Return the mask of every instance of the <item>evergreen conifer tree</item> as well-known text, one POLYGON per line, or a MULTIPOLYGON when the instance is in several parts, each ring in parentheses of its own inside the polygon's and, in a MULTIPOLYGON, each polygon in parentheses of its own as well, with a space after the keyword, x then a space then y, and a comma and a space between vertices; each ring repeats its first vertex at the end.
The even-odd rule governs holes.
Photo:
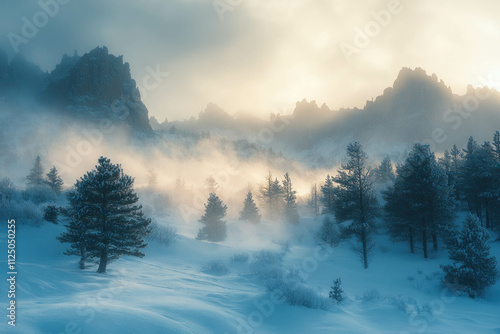
POLYGON ((320 213, 319 202, 319 198, 316 184, 313 184, 311 188, 311 194, 309 200, 308 198, 307 206, 311 214, 315 217, 319 215, 320 213))
POLYGON ((144 217, 141 205, 136 205, 139 199, 133 188, 134 179, 123 173, 121 166, 113 164, 106 157, 100 157, 96 169, 87 173, 75 183, 75 192, 70 192, 68 199, 70 204, 66 214, 69 218, 68 231, 60 236, 59 241, 72 244, 66 254, 71 255, 78 253, 81 257, 83 262, 93 259, 99 259, 98 273, 105 273, 108 262, 119 258, 124 255, 143 257, 144 253, 140 251, 148 245, 144 241, 144 237, 150 232, 149 227, 151 220, 144 217))
POLYGON ((44 176, 44 168, 42 164, 40 156, 37 156, 34 163, 33 167, 31 168, 30 172, 27 177, 26 176, 28 186, 33 186, 42 185, 45 183, 44 176))
POLYGON ((377 201, 373 191, 373 174, 367 164, 367 156, 359 142, 355 142, 348 145, 347 150, 347 162, 342 165, 338 172, 338 176, 334 177, 334 181, 338 184, 336 191, 338 202, 335 207, 335 218, 340 222, 352 220, 349 230, 353 232, 361 244, 359 250, 364 268, 368 268, 368 256, 374 245, 372 240, 372 236, 374 229, 373 222, 377 209, 377 201))
POLYGON ((452 220, 455 214, 456 202, 453 195, 453 188, 449 183, 445 171, 438 165, 434 154, 430 151, 429 146, 417 143, 408 156, 404 164, 398 167, 394 186, 389 188, 384 194, 386 203, 385 210, 393 224, 388 230, 396 237, 408 235, 412 252, 413 250, 413 237, 415 232, 421 233, 424 257, 428 258, 427 240, 432 237, 434 248, 437 249, 438 243, 437 237, 440 235, 446 238, 452 226, 452 220))
POLYGON ((328 174, 325 180, 325 184, 321 186, 321 194, 320 201, 323 207, 322 214, 334 214, 335 202, 335 188, 334 186, 332 177, 328 174))
POLYGON ((198 240, 206 240, 216 242, 225 240, 226 236, 226 222, 222 220, 226 215, 227 207, 218 196, 214 193, 210 193, 207 203, 205 205, 205 212, 199 221, 204 225, 199 231, 197 237, 198 240))
POLYGON ((261 218, 258 207, 256 205, 251 191, 248 191, 244 203, 244 207, 242 211, 240 213, 240 220, 246 220, 252 223, 259 223, 261 218))
POLYGON ((53 166, 50 171, 46 174, 47 178, 46 182, 54 191, 58 196, 61 193, 63 185, 64 184, 62 179, 59 175, 57 168, 53 166))
POLYGON ((285 173, 283 182, 284 200, 284 215, 287 222, 294 224, 299 224, 299 215, 297 210, 296 197, 296 192, 293 188, 291 179, 288 173, 285 173))
POLYGON ((452 260, 454 264, 442 266, 442 268, 445 273, 445 282, 456 289, 465 291, 471 298, 481 295, 487 287, 493 285, 497 279, 496 258, 490 255, 490 247, 488 243, 489 235, 486 229, 482 228, 477 217, 473 215, 469 215, 464 222, 461 232, 457 238, 451 240, 448 246, 450 260, 452 260))
POLYGON ((266 178, 266 182, 260 188, 260 198, 267 212, 267 216, 271 219, 279 219, 282 212, 283 206, 283 198, 284 190, 277 178, 273 181, 272 174, 270 170, 266 178))

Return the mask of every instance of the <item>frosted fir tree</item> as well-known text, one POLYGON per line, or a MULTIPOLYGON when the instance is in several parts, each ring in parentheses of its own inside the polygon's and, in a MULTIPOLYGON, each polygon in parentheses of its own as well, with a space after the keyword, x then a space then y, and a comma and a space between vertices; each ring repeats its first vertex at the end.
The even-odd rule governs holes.
POLYGON ((335 201, 335 188, 333 183, 333 179, 328 174, 325 181, 325 184, 321 186, 321 194, 320 201, 323 208, 322 213, 323 214, 332 214, 334 213, 335 201))
POLYGON ((299 215, 297 210, 296 197, 296 192, 293 188, 291 179, 288 173, 285 173, 283 182, 284 200, 284 216, 286 221, 293 224, 299 224, 299 215))
POLYGON ((494 134, 493 141, 493 145, 495 158, 497 163, 500 163, 500 131, 496 131, 494 134))
POLYGON ((215 193, 210 193, 207 203, 205 205, 205 212, 199 221, 204 225, 199 231, 196 239, 200 240, 204 240, 216 242, 222 241, 226 239, 226 223, 223 219, 226 215, 227 210, 227 206, 222 201, 215 193))
POLYGON ((149 169, 147 175, 147 177, 148 187, 152 189, 156 188, 158 184, 158 174, 155 170, 151 169, 149 169))
POLYGON ((270 170, 267 175, 265 184, 261 185, 259 191, 260 200, 267 212, 267 217, 271 219, 279 219, 282 212, 283 206, 283 200, 284 190, 277 178, 273 182, 273 176, 270 170))
POLYGON ((470 214, 463 223, 463 228, 457 238, 451 240, 448 246, 449 258, 453 261, 452 265, 441 266, 445 274, 445 283, 456 290, 461 290, 467 293, 469 297, 474 298, 483 294, 485 289, 496 282, 498 273, 496 267, 497 262, 496 258, 490 255, 490 248, 488 241, 490 236, 486 229, 481 226, 477 216, 470 214))
POLYGON ((438 249, 438 235, 447 239, 453 226, 453 220, 457 203, 454 198, 454 189, 449 183, 446 173, 442 167, 438 164, 434 155, 430 150, 429 146, 417 143, 409 154, 404 164, 397 168, 397 176, 393 187, 389 187, 383 194, 386 203, 384 207, 389 219, 389 230, 393 238, 408 237, 411 249, 413 253, 414 238, 418 232, 421 236, 424 259, 428 257, 428 241, 432 239, 434 250, 438 249))
POLYGON ((387 155, 382 161, 380 165, 376 168, 375 173, 376 182, 383 184, 394 181, 395 176, 391 160, 387 155))
POLYGON ((308 208, 310 213, 315 217, 319 216, 320 212, 320 208, 319 197, 316 184, 315 184, 311 186, 311 192, 309 200, 308 198, 307 206, 308 208))
POLYGON ((349 230, 355 235, 360 243, 358 251, 363 263, 364 269, 368 268, 368 257, 374 245, 372 238, 374 230, 373 222, 378 208, 377 200, 374 194, 373 187, 373 174, 367 162, 368 157, 359 142, 355 142, 348 145, 347 150, 347 162, 341 165, 337 176, 333 178, 334 182, 338 184, 336 191, 337 201, 334 212, 337 221, 341 222, 351 220, 349 230))
POLYGON ((316 236, 318 241, 321 243, 326 243, 332 247, 339 243, 340 237, 340 233, 338 227, 330 217, 331 216, 324 216, 321 226, 318 231, 316 236))
POLYGON ((71 255, 78 252, 82 257, 83 261, 98 259, 99 265, 97 272, 104 273, 109 262, 124 255, 141 257, 145 255, 141 250, 147 246, 144 239, 150 231, 151 219, 144 217, 141 205, 136 205, 139 199, 133 188, 134 179, 124 173, 120 165, 112 164, 109 159, 101 156, 95 169, 85 174, 75 185, 75 191, 70 193, 68 199, 70 204, 67 210, 69 219, 68 230, 60 236, 59 241, 72 244, 66 254, 71 255))
POLYGON ((217 182, 214 177, 210 175, 210 176, 206 178, 204 187, 206 191, 210 194, 211 193, 217 193, 215 192, 219 191, 219 186, 217 182))
POLYGON ((497 201, 495 197, 499 187, 498 182, 498 167, 493 146, 488 141, 482 145, 478 145, 471 136, 468 143, 460 173, 460 185, 467 200, 470 211, 476 213, 481 223, 485 222, 488 229, 493 226, 491 219, 493 209, 497 201))
POLYGON ((329 298, 333 300, 339 304, 341 304, 344 298, 344 292, 342 288, 341 287, 341 278, 339 278, 333 281, 334 285, 331 287, 331 291, 329 293, 329 298))
POLYGON ((35 160, 34 164, 30 171, 30 172, 26 178, 28 187, 29 186, 37 186, 42 185, 45 183, 44 174, 44 168, 42 164, 40 156, 37 156, 35 160))
POLYGON ((79 264, 79 269, 85 269, 87 265, 87 261, 92 259, 87 256, 88 245, 90 244, 92 236, 92 226, 93 228, 91 217, 86 215, 86 204, 79 200, 81 199, 81 198, 75 189, 75 191, 69 191, 66 196, 70 206, 61 209, 61 214, 66 217, 68 222, 65 226, 67 230, 56 238, 62 243, 70 243, 69 247, 63 254, 70 256, 75 255, 80 257, 79 264))
POLYGON ((64 183, 62 179, 59 175, 57 168, 54 165, 46 176, 46 183, 51 187, 54 192, 58 195, 62 192, 62 190, 64 183))
POLYGON ((239 219, 241 220, 245 220, 255 224, 260 222, 261 216, 259 213, 259 210, 253 198, 252 192, 250 191, 249 190, 244 201, 244 207, 242 211, 241 210, 239 219))

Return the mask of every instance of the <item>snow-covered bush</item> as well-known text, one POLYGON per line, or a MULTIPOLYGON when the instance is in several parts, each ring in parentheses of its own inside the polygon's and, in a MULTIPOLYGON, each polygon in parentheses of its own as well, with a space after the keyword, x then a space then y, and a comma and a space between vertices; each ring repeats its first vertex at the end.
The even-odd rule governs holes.
POLYGON ((5 178, 0 181, 0 219, 4 220, 11 219, 15 219, 20 224, 24 224, 39 225, 43 223, 43 213, 41 208, 33 202, 23 198, 23 193, 15 188, 13 184, 8 178, 5 178))
POLYGON ((50 222, 54 224, 58 224, 59 209, 54 205, 49 205, 44 209, 44 213, 43 217, 45 221, 50 222))
POLYGON ((165 245, 169 245, 173 243, 177 238, 177 228, 156 222, 150 224, 151 232, 148 236, 148 239, 152 240, 157 241, 165 245))
POLYGON ((379 300, 381 297, 380 293, 377 289, 373 288, 364 292, 362 297, 360 298, 364 301, 369 302, 379 300))
POLYGON ((272 242, 275 244, 279 245, 283 253, 287 253, 290 251, 291 243, 289 240, 273 240, 272 242))
POLYGON ((45 184, 41 185, 33 185, 28 187, 22 194, 24 201, 30 201, 36 204, 40 204, 50 202, 55 202, 57 198, 57 195, 53 189, 48 185, 45 184))
POLYGON ((298 270, 293 268, 288 269, 283 266, 283 253, 275 252, 268 250, 263 250, 254 254, 254 260, 250 266, 251 271, 260 279, 268 290, 276 293, 290 305, 301 306, 317 309, 327 309, 330 305, 328 298, 323 297, 315 290, 305 284, 303 279, 298 270))
POLYGON ((16 201, 12 200, 8 201, 0 201, 0 218, 3 220, 11 219, 15 219, 18 224, 41 225, 44 220, 42 211, 40 207, 30 201, 25 201, 21 199, 20 201, 16 201))
POLYGON ((155 215, 168 212, 168 211, 172 206, 172 201, 169 195, 161 192, 154 188, 148 187, 148 188, 139 189, 138 193, 144 208, 145 213, 149 215, 155 215))
POLYGON ((317 230, 316 238, 320 244, 326 243, 333 247, 339 243, 340 239, 340 234, 338 226, 336 225, 330 217, 326 216, 323 220, 322 224, 318 231, 317 230))
POLYGON ((228 274, 229 270, 228 266, 225 261, 219 259, 215 259, 208 262, 202 269, 202 271, 208 274, 215 275, 223 275, 228 274))
POLYGON ((236 262, 244 262, 244 263, 248 262, 249 258, 249 254, 245 252, 240 252, 242 253, 236 253, 231 256, 231 261, 236 262))
POLYGON ((272 264, 281 263, 283 259, 283 254, 281 253, 270 250, 262 250, 258 252, 253 254, 253 259, 254 257, 255 262, 259 263, 272 264))

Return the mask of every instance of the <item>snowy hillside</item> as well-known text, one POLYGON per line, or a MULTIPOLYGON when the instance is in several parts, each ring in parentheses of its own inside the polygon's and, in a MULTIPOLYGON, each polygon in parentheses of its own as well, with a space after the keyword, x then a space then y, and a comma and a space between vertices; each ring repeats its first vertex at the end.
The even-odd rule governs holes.
MULTIPOLYGON (((4 321, 0 323, 0 333, 52 333, 328 333, 500 333, 500 282, 490 288, 485 299, 471 299, 464 296, 458 297, 441 283, 439 264, 448 263, 446 250, 441 249, 425 261, 418 252, 413 256, 402 243, 393 244, 382 234, 376 235, 377 246, 370 267, 365 270, 347 241, 334 248, 321 248, 314 241, 313 234, 319 227, 319 220, 305 219, 288 233, 278 223, 264 222, 266 230, 240 222, 229 222, 228 240, 217 244, 194 240, 197 225, 181 224, 163 216, 155 218, 159 223, 177 227, 181 233, 173 244, 167 246, 151 240, 144 259, 123 258, 111 264, 106 275, 96 274, 94 266, 83 271, 78 269, 77 258, 63 256, 64 246, 54 238, 65 229, 59 225, 46 224, 40 228, 25 226, 18 226, 18 326, 13 328, 4 321), (333 279, 341 277, 346 298, 340 306, 327 299, 333 279), (278 291, 289 291, 286 298, 315 307, 293 306, 283 300, 283 296, 268 290, 269 279, 277 275, 283 275, 278 291)), ((492 254, 500 257, 500 245, 492 242, 492 254)), ((0 237, 2 249, 6 247, 6 234, 2 231, 0 237)), ((2 305, 6 303, 6 296, 2 295, 2 305)))

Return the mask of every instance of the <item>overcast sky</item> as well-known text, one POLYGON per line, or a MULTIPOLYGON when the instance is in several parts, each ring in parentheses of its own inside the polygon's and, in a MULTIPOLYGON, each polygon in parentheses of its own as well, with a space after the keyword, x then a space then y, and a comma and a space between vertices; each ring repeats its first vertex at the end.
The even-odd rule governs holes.
MULTIPOLYGON (((81 55, 97 46, 106 45, 111 53, 123 55, 130 64, 133 76, 139 84, 155 69, 169 73, 154 89, 146 92, 145 102, 151 114, 162 120, 186 119, 199 113, 210 102, 214 102, 230 113, 250 112, 266 119, 271 112, 291 113, 296 102, 304 98, 326 104, 331 108, 362 107, 366 100, 381 94, 384 88, 391 85, 402 67, 421 67, 442 79, 457 93, 463 93, 468 83, 478 86, 481 78, 500 82, 500 29, 498 17, 500 2, 493 0, 399 0, 215 0, 64 0, 57 12, 45 22, 38 0, 10 0, 0 2, 1 46, 11 57, 14 53, 8 33, 22 35, 23 17, 30 21, 37 20, 41 26, 36 34, 19 47, 28 59, 38 64, 45 70, 52 70, 63 54, 77 50, 81 55), (356 29, 369 30, 369 41, 361 39, 356 29), (378 17, 383 23, 376 23, 373 12, 388 14, 378 17)), ((49 4, 56 0, 40 0, 49 4)))

